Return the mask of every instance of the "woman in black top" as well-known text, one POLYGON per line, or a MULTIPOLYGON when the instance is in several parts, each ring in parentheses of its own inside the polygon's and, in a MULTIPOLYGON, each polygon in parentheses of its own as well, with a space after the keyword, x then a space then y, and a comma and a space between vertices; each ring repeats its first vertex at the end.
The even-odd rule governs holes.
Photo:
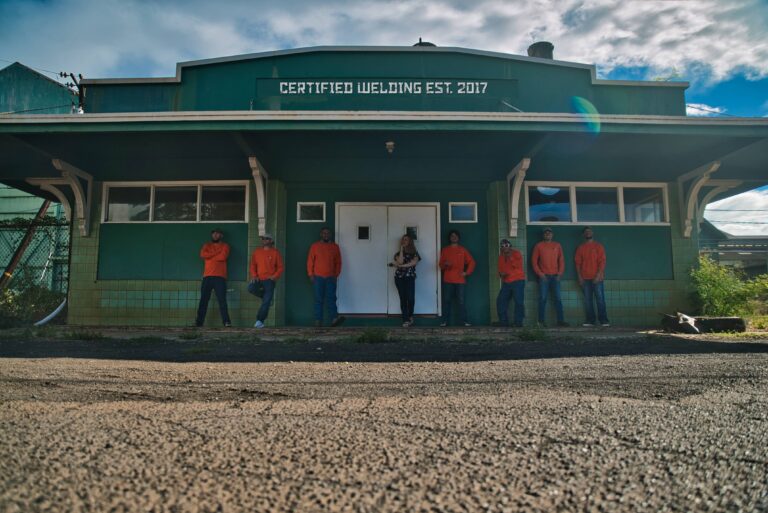
POLYGON ((401 241, 400 249, 394 256, 394 261, 391 265, 395 267, 395 284, 399 294, 403 327, 408 327, 413 324, 413 317, 415 297, 415 280, 416 276, 415 267, 421 259, 416 249, 412 237, 407 234, 402 236, 401 241))

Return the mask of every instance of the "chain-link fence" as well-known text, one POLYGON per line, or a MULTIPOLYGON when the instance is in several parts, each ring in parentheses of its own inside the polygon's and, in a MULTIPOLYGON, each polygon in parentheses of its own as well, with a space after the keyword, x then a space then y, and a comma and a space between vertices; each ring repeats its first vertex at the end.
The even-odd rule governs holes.
POLYGON ((39 320, 56 308, 66 296, 68 284, 69 268, 70 226, 67 222, 50 217, 37 220, 31 219, 16 219, 0 221, 0 266, 4 272, 8 269, 10 277, 6 275, 7 282, 0 292, 0 326, 9 326, 25 324, 39 320), (20 247, 31 230, 32 232, 25 249, 18 256, 20 247), (12 270, 8 268, 16 254, 18 262, 12 270))

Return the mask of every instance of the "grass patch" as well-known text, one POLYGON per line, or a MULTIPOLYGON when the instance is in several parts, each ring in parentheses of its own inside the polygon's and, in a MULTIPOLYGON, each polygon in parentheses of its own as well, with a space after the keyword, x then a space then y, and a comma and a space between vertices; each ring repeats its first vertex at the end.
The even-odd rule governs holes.
POLYGON ((388 331, 382 328, 374 327, 370 328, 367 328, 354 339, 355 342, 365 344, 370 344, 385 343, 390 341, 388 331))
POLYGON ((703 335, 708 339, 725 340, 768 340, 768 333, 754 332, 720 332, 716 333, 708 333, 703 335))
POLYGON ((213 352, 214 346, 211 342, 207 342, 199 344, 183 349, 182 353, 186 355, 198 355, 209 354, 213 352))
POLYGON ((202 338, 202 334, 198 331, 189 331, 187 332, 183 332, 179 335, 179 339, 184 340, 196 340, 202 338))
POLYGON ((748 321, 749 327, 753 329, 764 330, 768 330, 768 315, 757 315, 748 317, 748 321))
POLYGON ((61 333, 61 338, 68 340, 93 341, 96 340, 103 340, 108 338, 100 332, 93 330, 74 330, 61 333))
POLYGON ((516 334, 518 339, 524 341, 543 341, 547 340, 547 336, 546 332, 542 329, 538 327, 523 327, 516 334))

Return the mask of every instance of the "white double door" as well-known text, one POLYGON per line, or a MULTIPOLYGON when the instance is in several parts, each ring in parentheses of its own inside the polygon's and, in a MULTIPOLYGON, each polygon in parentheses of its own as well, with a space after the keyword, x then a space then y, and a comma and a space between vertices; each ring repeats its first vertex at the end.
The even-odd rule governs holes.
POLYGON ((394 281, 394 268, 388 266, 399 249, 401 237, 407 233, 412 234, 421 259, 416 268, 415 314, 439 314, 439 273, 437 265, 438 249, 439 204, 422 204, 336 203, 336 239, 341 249, 343 266, 338 285, 338 305, 340 313, 353 314, 400 314, 399 296, 394 281))

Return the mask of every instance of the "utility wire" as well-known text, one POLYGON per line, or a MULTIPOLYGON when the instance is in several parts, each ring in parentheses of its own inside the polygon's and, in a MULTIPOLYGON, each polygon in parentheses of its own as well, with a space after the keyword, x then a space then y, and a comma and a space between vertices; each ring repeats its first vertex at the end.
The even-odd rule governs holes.
POLYGON ((712 211, 721 212, 768 212, 768 209, 714 209, 708 208, 707 207, 706 212, 714 212, 712 211))
POLYGON ((712 109, 709 109, 693 105, 694 104, 686 104, 686 107, 701 111, 725 116, 734 117, 733 115, 720 111, 712 109))
MULTIPOLYGON (((55 72, 53 71, 35 67, 24 64, 24 66, 28 67, 35 70, 44 72, 52 74, 56 76, 57 77, 59 77, 59 72, 55 72)), ((11 63, 14 63, 19 61, 13 61, 5 59, 0 59, 0 61, 11 63)))
POLYGON ((708 221, 712 223, 733 224, 739 224, 762 225, 768 225, 768 222, 745 221, 741 221, 719 220, 714 220, 708 219, 708 221))
POLYGON ((60 105, 43 107, 31 109, 20 110, 16 111, 0 112, 0 115, 15 114, 29 112, 44 110, 51 109, 66 107, 71 107, 72 103, 68 104, 64 104, 60 105))

